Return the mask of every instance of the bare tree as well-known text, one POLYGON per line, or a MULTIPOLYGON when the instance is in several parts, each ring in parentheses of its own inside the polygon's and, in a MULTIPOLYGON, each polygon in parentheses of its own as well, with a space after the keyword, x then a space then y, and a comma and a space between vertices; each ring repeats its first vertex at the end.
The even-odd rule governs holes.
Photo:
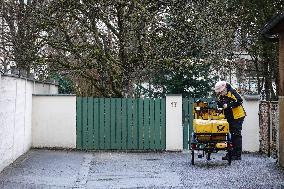
POLYGON ((23 74, 29 76, 32 70, 40 60, 40 52, 43 45, 42 44, 40 38, 40 32, 37 26, 39 16, 37 12, 40 7, 39 1, 35 0, 8 0, 10 1, 1 0, 0 2, 1 8, 0 12, 1 16, 1 35, 1 49, 0 49, 3 72, 7 72, 8 67, 11 66, 17 67, 19 75, 23 74))

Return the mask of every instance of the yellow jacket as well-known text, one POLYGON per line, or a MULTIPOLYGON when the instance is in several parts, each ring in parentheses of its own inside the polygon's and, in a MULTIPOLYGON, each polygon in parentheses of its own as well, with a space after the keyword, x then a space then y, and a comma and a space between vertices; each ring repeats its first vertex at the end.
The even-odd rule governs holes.
MULTIPOLYGON (((240 105, 238 106, 230 108, 232 109, 233 118, 236 119, 242 118, 246 116, 245 110, 244 109, 242 105, 240 105)), ((235 95, 230 91, 229 91, 226 96, 235 100, 236 102, 237 100, 237 99, 235 95)), ((228 109, 230 106, 231 105, 228 105, 228 109)))
POLYGON ((232 88, 228 83, 227 85, 227 94, 224 96, 220 96, 219 100, 218 105, 219 106, 223 107, 223 104, 227 104, 227 108, 225 110, 224 108, 225 117, 228 121, 228 122, 242 118, 246 117, 246 113, 242 105, 243 100, 236 90, 232 88))

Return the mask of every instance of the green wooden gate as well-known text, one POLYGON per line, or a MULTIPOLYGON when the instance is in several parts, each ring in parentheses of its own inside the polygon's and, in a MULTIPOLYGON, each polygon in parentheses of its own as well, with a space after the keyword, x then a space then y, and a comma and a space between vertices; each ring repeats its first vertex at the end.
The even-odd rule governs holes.
POLYGON ((114 98, 77 97, 77 115, 76 122, 77 134, 77 148, 87 150, 164 150, 166 147, 165 131, 166 127, 165 120, 165 99, 146 99, 114 98))
POLYGON ((191 137, 192 129, 193 116, 192 111, 194 100, 193 98, 183 98, 182 110, 183 114, 182 116, 183 130, 183 149, 189 149, 189 142, 191 137))
POLYGON ((182 110, 183 114, 183 149, 189 149, 189 144, 191 139, 191 135, 193 127, 192 125, 193 121, 193 105, 196 100, 201 100, 205 102, 211 102, 216 99, 210 98, 183 98, 182 110))

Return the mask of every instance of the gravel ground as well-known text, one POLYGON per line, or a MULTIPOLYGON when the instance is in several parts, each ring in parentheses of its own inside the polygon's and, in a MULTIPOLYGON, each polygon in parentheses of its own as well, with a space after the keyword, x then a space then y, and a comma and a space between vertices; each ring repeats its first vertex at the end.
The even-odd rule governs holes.
POLYGON ((243 159, 240 161, 233 161, 230 167, 226 161, 221 160, 222 153, 213 154, 211 162, 204 159, 197 159, 194 167, 190 163, 190 156, 189 152, 172 153, 174 152, 142 153, 104 152, 55 151, 53 150, 30 150, 30 151, 0 173, 0 188, 9 189, 31 189, 29 188, 42 189, 53 188, 57 189, 66 188, 86 188, 90 189, 97 188, 202 188, 270 188, 275 188, 284 189, 284 169, 277 166, 275 160, 256 154, 243 154, 243 159))

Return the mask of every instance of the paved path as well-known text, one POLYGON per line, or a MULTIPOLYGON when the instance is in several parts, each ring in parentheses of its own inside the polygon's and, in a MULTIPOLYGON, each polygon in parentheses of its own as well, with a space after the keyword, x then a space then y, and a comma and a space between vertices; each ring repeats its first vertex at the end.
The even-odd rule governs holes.
POLYGON ((204 159, 198 159, 195 166, 190 165, 189 153, 185 152, 181 153, 140 153, 98 152, 61 151, 45 150, 32 150, 30 151, 0 173, 0 188, 9 189, 47 189, 76 188, 86 188, 90 189, 97 188, 202 188, 275 188, 284 189, 284 170, 276 165, 275 160, 254 154, 243 154, 243 161, 234 161, 230 167, 227 162, 221 160, 222 153, 212 155, 214 159, 208 162, 204 159))

